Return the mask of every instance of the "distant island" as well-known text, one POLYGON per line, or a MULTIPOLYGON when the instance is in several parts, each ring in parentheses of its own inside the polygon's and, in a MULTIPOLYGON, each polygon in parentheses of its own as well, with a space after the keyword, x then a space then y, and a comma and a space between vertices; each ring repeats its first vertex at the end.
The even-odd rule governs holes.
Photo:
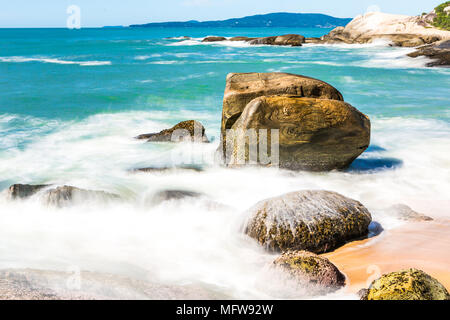
POLYGON ((241 27, 273 27, 306 28, 310 27, 333 28, 346 25, 353 19, 349 18, 338 18, 322 14, 298 13, 270 13, 272 14, 256 15, 217 21, 204 21, 202 22, 193 20, 182 22, 163 22, 131 25, 128 27, 135 28, 162 27, 241 27))

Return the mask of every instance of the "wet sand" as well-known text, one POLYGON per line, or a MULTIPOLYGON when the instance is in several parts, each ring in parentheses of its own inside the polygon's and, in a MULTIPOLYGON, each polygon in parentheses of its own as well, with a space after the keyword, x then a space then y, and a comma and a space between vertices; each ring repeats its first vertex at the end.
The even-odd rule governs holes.
POLYGON ((350 243, 335 251, 324 255, 332 261, 348 278, 348 292, 355 293, 363 288, 367 288, 372 281, 383 274, 404 269, 415 268, 422 270, 439 280, 449 291, 450 287, 450 219, 427 222, 411 222, 392 230, 385 231, 375 238, 350 243))

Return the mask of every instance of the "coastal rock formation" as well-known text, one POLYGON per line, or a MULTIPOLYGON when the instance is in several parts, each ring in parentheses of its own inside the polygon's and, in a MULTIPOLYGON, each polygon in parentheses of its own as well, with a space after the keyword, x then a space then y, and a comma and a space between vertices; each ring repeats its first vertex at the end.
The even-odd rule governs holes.
POLYGON ((398 205, 394 205, 387 209, 388 214, 397 218, 401 220, 408 221, 420 222, 421 221, 431 221, 434 219, 430 217, 420 213, 416 212, 409 207, 409 206, 402 204, 396 204, 398 205))
POLYGON ((428 57, 434 61, 427 63, 427 67, 444 66, 450 66, 450 40, 446 40, 444 41, 440 41, 433 44, 420 47, 418 50, 408 54, 408 56, 414 58, 422 56, 428 57))
POLYGON ((84 203, 87 201, 110 201, 119 199, 118 195, 108 193, 101 191, 96 191, 80 189, 75 187, 69 186, 63 186, 50 190, 45 193, 43 198, 44 202, 48 205, 59 207, 63 207, 79 203, 84 203))
POLYGON ((202 194, 200 193, 190 191, 182 190, 164 190, 158 192, 152 197, 151 202, 154 205, 160 204, 160 203, 171 200, 177 200, 185 198, 197 198, 202 196, 202 194))
POLYGON ((301 35, 295 34, 287 34, 289 35, 276 36, 257 38, 244 40, 249 42, 249 44, 254 45, 266 45, 287 46, 302 46, 303 43, 305 43, 305 37, 301 35))
POLYGON ((346 281, 345 277, 334 264, 331 263, 328 259, 306 251, 289 251, 284 253, 274 261, 275 268, 285 272, 289 277, 298 282, 299 285, 307 290, 310 295, 323 295, 340 289, 345 286, 346 281))
POLYGON ((270 251, 305 250, 316 253, 322 253, 330 251, 344 244, 348 241, 368 235, 368 227, 372 219, 369 211, 359 202, 348 198, 334 192, 324 191, 301 191, 290 193, 277 197, 261 201, 247 211, 248 218, 244 227, 244 232, 270 251))
POLYGON ((410 270, 395 272, 384 275, 372 283, 369 288, 360 292, 361 300, 450 300, 450 295, 444 286, 436 280, 421 270, 411 269, 410 270))
MULTIPOLYGON (((243 41, 247 42, 251 45, 264 45, 287 46, 301 46, 305 41, 305 37, 301 35, 295 34, 290 34, 286 35, 265 37, 251 38, 243 36, 239 36, 228 39, 229 41, 243 41)), ((216 42, 228 40, 224 37, 207 37, 202 40, 202 42, 216 42)))
POLYGON ((377 12, 371 12, 355 17, 346 27, 337 27, 328 34, 321 38, 323 43, 340 43, 355 44, 371 43, 377 40, 384 39, 391 41, 393 45, 405 47, 414 47, 435 42, 441 40, 450 39, 450 32, 427 26, 425 26, 422 17, 413 17, 401 15, 396 15, 377 12))
POLYGON ((326 171, 347 168, 370 144, 370 122, 369 118, 350 105, 342 101, 325 99, 306 98, 295 96, 263 96, 255 99, 248 103, 239 118, 232 127, 235 133, 233 137, 233 155, 230 159, 228 166, 239 166, 247 163, 251 160, 261 165, 265 163, 255 154, 251 155, 252 146, 256 147, 261 144, 260 139, 266 139, 267 145, 271 142, 268 136, 258 136, 246 145, 246 138, 250 129, 255 129, 257 134, 260 129, 279 129, 278 165, 282 168, 293 170, 326 171))
POLYGON ((260 96, 279 95, 287 94, 315 98, 319 98, 339 100, 343 100, 342 94, 336 89, 323 81, 303 76, 285 73, 229 73, 226 79, 226 84, 223 102, 221 133, 222 148, 221 152, 225 152, 225 138, 226 130, 231 128, 240 116, 248 103, 252 100, 260 96))
POLYGON ((199 122, 194 120, 187 120, 179 123, 170 129, 166 129, 158 133, 143 134, 136 137, 136 139, 144 139, 148 142, 175 142, 184 141, 201 142, 208 143, 209 141, 205 133, 205 129, 203 125, 199 122))
POLYGON ((212 36, 211 37, 207 37, 202 40, 202 42, 216 42, 228 40, 224 37, 212 36))
POLYGON ((9 187, 9 195, 11 199, 22 199, 27 198, 35 194, 45 188, 49 187, 49 185, 37 185, 19 184, 15 184, 9 187))

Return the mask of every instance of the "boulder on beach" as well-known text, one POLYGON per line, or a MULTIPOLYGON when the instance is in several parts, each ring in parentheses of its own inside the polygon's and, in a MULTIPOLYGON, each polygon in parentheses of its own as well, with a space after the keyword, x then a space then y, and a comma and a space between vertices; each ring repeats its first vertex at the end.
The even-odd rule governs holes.
POLYGON ((51 185, 39 185, 19 184, 15 184, 9 187, 9 195, 11 199, 22 199, 27 198, 46 188, 50 186, 51 185))
POLYGON ((175 142, 184 141, 201 142, 208 143, 209 141, 205 133, 205 129, 203 125, 199 122, 194 120, 187 120, 189 121, 184 121, 177 124, 173 127, 169 129, 165 129, 158 133, 143 134, 136 137, 138 139, 147 140, 147 142, 175 142))
POLYGON ((392 206, 387 209, 387 213, 391 216, 392 216, 400 220, 417 222, 426 221, 431 221, 434 219, 421 213, 419 213, 413 210, 408 206, 403 204, 397 204, 392 206))
POLYGON ((337 267, 326 258, 322 257, 310 252, 304 251, 287 251, 274 261, 275 268, 285 273, 300 286, 306 289, 309 294, 314 295, 322 295, 336 291, 345 286, 346 281, 345 276, 341 273, 337 267))
POLYGON ((362 153, 367 149, 370 143, 370 122, 369 118, 350 105, 342 101, 336 100, 308 98, 283 95, 285 96, 265 96, 256 98, 247 104, 239 118, 233 125, 234 134, 227 148, 228 153, 232 147, 232 157, 227 159, 227 166, 237 167, 248 164, 250 160, 259 165, 274 165, 273 161, 269 163, 262 160, 258 154, 248 151, 254 149, 263 142, 271 146, 271 138, 268 134, 260 137, 259 130, 264 129, 268 131, 278 129, 279 143, 277 164, 281 168, 293 170, 326 171, 346 168, 362 153), (249 130, 254 130, 256 136, 250 141, 246 141, 249 130))
POLYGON ((244 232, 270 251, 304 250, 316 253, 323 253, 328 252, 352 240, 367 236, 369 225, 372 219, 369 211, 359 202, 333 192, 320 190, 322 191, 302 191, 289 193, 281 196, 261 201, 247 211, 248 218, 244 226, 244 232))
POLYGON ((420 270, 414 269, 410 269, 404 271, 394 272, 384 275, 380 278, 372 282, 369 289, 364 289, 360 292, 361 300, 450 300, 450 296, 446 288, 437 280, 420 270))
POLYGON ((442 66, 440 67, 450 66, 450 40, 440 41, 430 45, 423 46, 419 48, 415 51, 407 55, 413 58, 422 57, 426 57, 432 59, 433 61, 427 63, 427 67, 436 67, 442 66))
POLYGON ((214 36, 209 36, 211 37, 207 37, 202 40, 202 42, 216 42, 228 40, 224 37, 214 36))
POLYGON ((107 202, 119 199, 118 195, 113 194, 102 191, 98 191, 88 190, 78 188, 71 186, 63 186, 48 190, 44 195, 43 201, 48 205, 59 207, 64 207, 78 203, 81 204, 87 201, 102 201, 107 202))

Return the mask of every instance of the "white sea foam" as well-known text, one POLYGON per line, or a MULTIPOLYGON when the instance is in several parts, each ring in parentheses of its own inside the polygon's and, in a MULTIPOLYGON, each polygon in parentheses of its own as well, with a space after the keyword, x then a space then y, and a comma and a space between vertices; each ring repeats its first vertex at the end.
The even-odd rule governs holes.
POLYGON ((94 66, 111 65, 111 61, 77 61, 63 60, 55 58, 33 58, 27 57, 16 56, 12 57, 0 57, 0 62, 16 63, 33 62, 38 62, 58 64, 74 65, 74 64, 82 66, 94 66))
MULTIPOLYGON (((276 281, 265 273, 264 269, 275 257, 265 252, 251 240, 239 233, 239 229, 244 220, 243 212, 260 200, 288 192, 307 189, 322 189, 334 191, 363 202, 385 229, 395 226, 395 221, 383 214, 385 208, 396 203, 404 203, 435 218, 446 216, 450 197, 445 191, 450 189, 450 155, 447 146, 450 142, 450 127, 443 121, 400 118, 373 118, 373 144, 385 149, 365 153, 360 160, 396 158, 404 162, 395 169, 385 169, 375 166, 372 171, 352 172, 333 172, 324 174, 253 168, 238 170, 223 169, 214 166, 210 157, 205 157, 208 167, 204 172, 178 171, 163 173, 128 173, 129 168, 172 165, 174 161, 183 162, 188 155, 213 154, 218 144, 191 145, 150 144, 131 138, 141 133, 155 132, 173 125, 176 119, 196 118, 208 125, 214 116, 189 111, 157 112, 153 111, 95 115, 78 122, 55 121, 46 135, 26 130, 19 139, 32 139, 25 149, 17 148, 0 153, 0 176, 5 180, 13 182, 66 184, 94 190, 103 190, 121 195, 122 201, 113 205, 101 203, 57 209, 42 204, 37 197, 24 201, 11 201, 0 195, 0 242, 9 244, 0 247, 1 267, 19 267, 62 270, 75 266, 84 270, 118 273, 132 277, 140 277, 163 283, 197 283, 214 288, 235 298, 283 298, 287 292, 298 298, 302 296, 288 288, 279 292, 265 292, 260 283, 276 281), (148 204, 148 200, 157 191, 168 188, 197 191, 204 194, 204 198, 165 202, 155 207, 148 204)), ((5 115, 0 118, 1 128, 5 129, 20 116, 5 115)), ((24 125, 37 124, 41 119, 29 117, 24 125)), ((217 134, 218 126, 213 126, 213 132, 207 131, 208 136, 217 134)), ((343 298, 342 293, 328 298, 343 298)))

